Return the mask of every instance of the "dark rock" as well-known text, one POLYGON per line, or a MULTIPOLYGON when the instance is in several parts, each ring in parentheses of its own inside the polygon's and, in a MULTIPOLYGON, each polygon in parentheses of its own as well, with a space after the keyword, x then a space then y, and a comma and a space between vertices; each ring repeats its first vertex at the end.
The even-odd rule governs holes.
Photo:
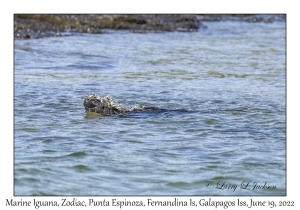
POLYGON ((187 32, 196 31, 201 23, 198 19, 196 15, 150 15, 152 14, 144 15, 94 15, 91 14, 87 15, 53 15, 49 14, 45 15, 31 14, 15 14, 14 19, 14 36, 16 39, 37 38, 50 37, 57 36, 57 34, 64 35, 69 35, 73 33, 103 33, 103 29, 122 30, 130 30, 134 32, 165 31, 183 31, 187 32))
POLYGON ((201 22, 210 21, 224 21, 228 20, 239 21, 244 21, 254 23, 262 22, 265 23, 271 23, 275 21, 285 21, 287 15, 281 14, 262 15, 250 14, 207 14, 203 15, 187 14, 145 14, 123 15, 109 15, 87 14, 78 15, 68 14, 63 15, 39 14, 14 14, 14 35, 15 39, 41 38, 45 37, 64 36, 71 35, 74 33, 90 33, 97 34, 104 33, 108 30, 128 30, 136 33, 159 32, 170 32, 174 31, 187 32, 191 32, 198 31, 199 27, 206 28, 201 22))

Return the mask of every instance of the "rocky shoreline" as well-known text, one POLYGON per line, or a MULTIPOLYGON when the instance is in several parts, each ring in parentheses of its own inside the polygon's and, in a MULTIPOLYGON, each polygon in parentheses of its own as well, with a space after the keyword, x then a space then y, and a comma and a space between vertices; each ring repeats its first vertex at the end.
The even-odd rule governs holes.
POLYGON ((157 15, 153 14, 133 14, 129 15, 105 14, 81 14, 77 15, 71 14, 14 14, 14 38, 19 39, 42 38, 46 37, 67 36, 77 33, 90 33, 97 34, 106 33, 110 30, 127 30, 138 33, 155 32, 170 32, 174 31, 187 32, 195 32, 201 27, 205 27, 202 22, 210 21, 236 20, 240 21, 272 23, 274 21, 285 21, 285 15, 206 15, 184 14, 161 14, 157 15))

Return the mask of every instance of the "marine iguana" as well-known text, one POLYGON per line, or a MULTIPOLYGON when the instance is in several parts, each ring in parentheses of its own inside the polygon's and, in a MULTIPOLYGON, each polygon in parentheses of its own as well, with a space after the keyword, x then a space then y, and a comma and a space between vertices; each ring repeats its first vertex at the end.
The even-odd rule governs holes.
MULTIPOLYGON (((134 106, 130 109, 129 110, 121 106, 116 100, 112 98, 108 95, 104 97, 99 97, 98 95, 94 94, 90 94, 85 98, 84 103, 83 102, 86 111, 89 112, 94 112, 99 113, 103 115, 108 115, 121 114, 130 113, 136 111, 144 112, 144 111, 148 112, 163 113, 169 113, 173 112, 180 113, 193 113, 198 112, 200 111, 189 111, 185 109, 164 109, 155 107, 135 106, 134 106)), ((204 110, 200 112, 204 113, 214 113, 227 111, 232 112, 245 112, 245 110, 241 109, 237 108, 239 109, 220 109, 204 110)))
POLYGON ((128 113, 133 111, 146 110, 144 109, 149 110, 149 108, 146 108, 142 106, 135 106, 128 110, 126 108, 122 107, 121 106, 116 100, 112 98, 108 95, 104 97, 99 97, 98 95, 94 94, 89 94, 84 101, 84 106, 86 111, 90 112, 94 112, 99 113, 103 115, 107 115, 118 114, 128 113))

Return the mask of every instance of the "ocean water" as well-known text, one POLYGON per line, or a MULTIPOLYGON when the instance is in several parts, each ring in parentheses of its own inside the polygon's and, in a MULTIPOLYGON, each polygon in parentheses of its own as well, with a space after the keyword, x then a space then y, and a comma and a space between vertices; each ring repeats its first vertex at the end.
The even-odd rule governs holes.
POLYGON ((15 40, 14 63, 14 195, 286 195, 286 23, 277 21, 269 24, 234 21, 206 22, 207 27, 193 33, 146 33, 116 32, 105 34, 76 34, 64 37, 24 40, 15 40), (87 95, 93 93, 104 96, 109 94, 126 108, 138 105, 152 106, 165 109, 165 112, 140 112, 121 115, 105 116, 95 113, 86 113, 83 106, 83 100, 87 95))

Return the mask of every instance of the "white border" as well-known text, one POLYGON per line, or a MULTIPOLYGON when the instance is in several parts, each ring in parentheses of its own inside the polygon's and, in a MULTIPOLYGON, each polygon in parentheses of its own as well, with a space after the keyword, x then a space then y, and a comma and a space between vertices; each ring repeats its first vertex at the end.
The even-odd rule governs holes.
MULTIPOLYGON (((296 3, 284 1, 269 1, 255 0, 245 2, 240 0, 222 1, 198 1, 194 0, 176 1, 133 1, 102 1, 60 1, 56 0, 48 1, 37 1, 29 0, 25 1, 17 0, 19 1, 1 2, 1 32, 0 36, 1 48, 1 60, 0 87, 2 101, 1 102, 1 128, 2 134, 0 150, 1 158, 1 173, 0 203, 1 209, 7 209, 12 207, 5 207, 5 200, 13 198, 13 99, 13 14, 16 13, 241 13, 287 13, 287 91, 287 171, 287 196, 275 197, 212 197, 213 200, 219 201, 243 199, 248 201, 252 198, 254 200, 277 201, 296 201, 295 206, 299 206, 296 197, 300 188, 298 179, 299 171, 299 164, 297 164, 299 157, 299 140, 297 130, 299 130, 298 120, 300 107, 298 100, 299 96, 298 89, 299 77, 298 68, 300 68, 299 61, 299 14, 296 3)), ((149 197, 119 197, 119 199, 136 200, 145 200, 149 197)), ((41 200, 53 200, 61 201, 61 197, 35 197, 41 200)), ((174 197, 152 197, 158 200, 172 200, 174 197)), ((32 200, 32 197, 17 197, 17 199, 32 200)), ((90 197, 76 197, 82 200, 88 200, 90 197)), ((227 209, 237 209, 240 207, 234 206, 227 209)), ((188 196, 179 198, 189 200, 188 196)), ((105 209, 116 209, 113 206, 105 209)), ((112 197, 104 197, 110 201, 112 197)), ((194 207, 184 208, 185 209, 195 209, 194 207)), ((156 207, 155 209, 166 209, 164 208, 156 207)), ((194 198, 191 198, 197 200, 201 197, 194 198)), ((99 197, 93 198, 99 200, 99 197)), ((213 206, 209 209, 215 209, 213 206)))

